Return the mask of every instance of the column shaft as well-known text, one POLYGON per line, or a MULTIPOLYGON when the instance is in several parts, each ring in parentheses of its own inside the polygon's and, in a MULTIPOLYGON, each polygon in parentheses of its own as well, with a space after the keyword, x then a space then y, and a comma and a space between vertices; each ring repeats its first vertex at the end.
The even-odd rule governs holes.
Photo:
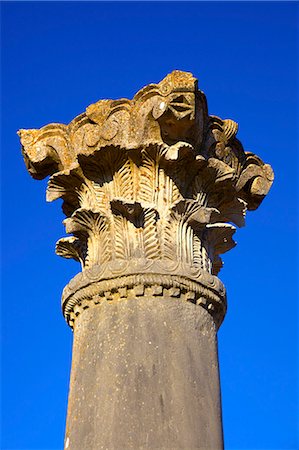
POLYGON ((65 447, 71 450, 85 450, 108 449, 114 450, 137 449, 209 449, 218 450, 223 449, 216 332, 212 317, 206 310, 191 303, 171 298, 138 297, 140 298, 107 303, 84 310, 76 319, 74 332, 73 356, 65 447))

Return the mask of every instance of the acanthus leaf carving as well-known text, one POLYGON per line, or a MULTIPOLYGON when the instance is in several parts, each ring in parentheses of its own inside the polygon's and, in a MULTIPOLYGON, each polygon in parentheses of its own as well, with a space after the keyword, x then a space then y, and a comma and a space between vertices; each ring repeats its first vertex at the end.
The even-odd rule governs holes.
POLYGON ((80 208, 70 217, 64 220, 65 227, 67 233, 72 233, 77 237, 84 242, 87 248, 85 263, 85 267, 90 267, 95 264, 99 264, 107 262, 110 258, 111 250, 111 242, 109 218, 99 212, 80 208))
POLYGON ((56 254, 65 258, 71 258, 81 263, 81 267, 83 268, 86 257, 86 243, 74 236, 70 236, 65 238, 61 238, 56 244, 56 254))
POLYGON ((222 263, 221 258, 218 256, 230 250, 236 246, 236 242, 231 238, 237 229, 233 226, 225 223, 215 223, 213 224, 209 224, 206 226, 205 239, 206 240, 209 254, 212 264, 212 273, 217 274, 216 270, 222 268, 222 263))
POLYGON ((252 153, 246 151, 246 162, 238 180, 236 187, 240 194, 248 204, 248 209, 252 210, 256 209, 267 194, 273 182, 274 178, 273 170, 269 164, 264 164, 260 158, 252 153))
POLYGON ((203 205, 200 202, 188 199, 189 200, 181 200, 175 203, 175 205, 170 210, 177 215, 189 224, 195 229, 199 229, 203 228, 206 224, 212 223, 216 221, 220 213, 216 208, 211 208, 203 205))

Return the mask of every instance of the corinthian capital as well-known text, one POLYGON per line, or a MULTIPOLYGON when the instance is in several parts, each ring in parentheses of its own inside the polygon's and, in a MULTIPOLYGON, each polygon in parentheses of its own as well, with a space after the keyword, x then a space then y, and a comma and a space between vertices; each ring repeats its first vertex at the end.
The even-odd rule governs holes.
POLYGON ((163 289, 170 295, 197 302, 211 312, 218 326, 225 314, 225 294, 223 286, 216 276, 222 265, 220 255, 236 246, 233 237, 235 226, 243 226, 246 210, 256 209, 270 189, 273 179, 272 169, 257 156, 245 151, 236 136, 238 125, 232 120, 208 115, 206 96, 197 88, 197 81, 190 73, 174 71, 157 84, 150 84, 139 91, 132 100, 101 100, 89 107, 69 124, 50 124, 40 129, 19 130, 25 162, 30 174, 38 180, 50 175, 47 192, 48 202, 62 197, 66 231, 72 236, 60 239, 55 247, 58 255, 80 261, 83 271, 66 287, 63 297, 64 314, 71 325, 82 307, 88 307, 90 299, 100 301, 141 294, 160 295, 163 289))

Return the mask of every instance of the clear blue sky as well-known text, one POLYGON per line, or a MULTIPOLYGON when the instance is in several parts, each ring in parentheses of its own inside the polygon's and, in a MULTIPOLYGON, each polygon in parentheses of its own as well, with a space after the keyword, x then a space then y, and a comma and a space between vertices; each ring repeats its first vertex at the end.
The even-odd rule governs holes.
POLYGON ((296 142, 298 83, 296 38, 298 19, 298 3, 290 2, 150 3, 2 2, 2 258, 2 334, 4 341, 2 364, 2 450, 62 449, 71 355, 72 333, 64 322, 60 309, 60 297, 63 287, 80 269, 76 263, 59 258, 54 252, 55 241, 66 234, 62 225, 63 215, 58 201, 48 205, 45 200, 46 180, 39 182, 30 178, 23 162, 16 130, 20 128, 37 128, 54 121, 67 123, 91 103, 103 98, 132 97, 137 90, 150 82, 157 82, 174 69, 190 71, 199 78, 199 86, 207 95, 210 113, 239 121, 239 136, 246 149, 256 153, 273 166, 276 177, 275 184, 258 211, 248 214, 246 227, 236 232, 237 247, 224 256, 225 266, 220 275, 228 290, 228 312, 219 334, 219 344, 225 440, 226 449, 298 449, 297 389, 296 374, 298 355, 296 348, 298 323, 296 290, 298 263, 296 253, 298 237, 297 216, 297 155, 296 142))

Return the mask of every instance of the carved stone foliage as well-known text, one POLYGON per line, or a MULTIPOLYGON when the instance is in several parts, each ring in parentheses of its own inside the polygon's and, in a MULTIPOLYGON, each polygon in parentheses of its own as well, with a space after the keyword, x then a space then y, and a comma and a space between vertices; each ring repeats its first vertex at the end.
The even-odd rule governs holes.
POLYGON ((74 234, 69 238, 64 238, 57 243, 56 251, 61 256, 74 258, 82 263, 83 269, 115 260, 146 259, 179 261, 214 273, 213 264, 219 265, 219 254, 230 249, 234 244, 232 237, 235 227, 224 222, 228 220, 242 225, 246 205, 244 201, 235 197, 231 184, 234 174, 233 170, 228 170, 222 162, 213 158, 206 160, 202 158, 193 159, 186 155, 182 160, 169 162, 165 157, 165 147, 161 145, 150 145, 136 154, 124 151, 118 148, 109 148, 94 155, 80 158, 80 167, 54 174, 49 181, 47 196, 49 201, 60 197, 64 200, 63 210, 68 217, 64 222, 67 233, 74 234), (223 202, 222 194, 227 197, 223 202))
POLYGON ((84 270, 97 266, 114 268, 130 260, 132 273, 147 262, 159 261, 161 274, 169 264, 180 264, 184 269, 183 274, 188 277, 195 270, 205 271, 215 276, 223 265, 219 255, 236 246, 232 238, 235 231, 234 225, 243 226, 246 210, 256 209, 270 189, 273 179, 272 168, 253 153, 246 152, 236 137, 238 125, 232 120, 208 115, 206 97, 197 87, 197 81, 190 73, 174 71, 158 84, 150 84, 139 91, 132 100, 101 100, 89 107, 68 125, 52 124, 37 130, 19 130, 23 154, 29 173, 38 180, 50 175, 47 192, 47 201, 63 198, 63 211, 67 217, 64 222, 67 231, 71 236, 60 239, 56 246, 56 254, 79 261, 84 270))

